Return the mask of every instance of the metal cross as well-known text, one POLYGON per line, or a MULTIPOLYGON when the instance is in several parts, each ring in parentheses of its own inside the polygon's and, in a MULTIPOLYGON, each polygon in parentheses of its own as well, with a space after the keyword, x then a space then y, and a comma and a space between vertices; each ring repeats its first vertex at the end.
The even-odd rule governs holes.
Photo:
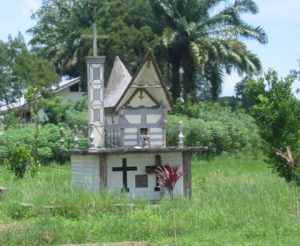
POLYGON ((93 39, 93 56, 96 57, 97 55, 97 39, 105 39, 109 38, 109 35, 97 35, 97 27, 95 23, 93 25, 93 35, 81 35, 81 38, 84 38, 93 39))

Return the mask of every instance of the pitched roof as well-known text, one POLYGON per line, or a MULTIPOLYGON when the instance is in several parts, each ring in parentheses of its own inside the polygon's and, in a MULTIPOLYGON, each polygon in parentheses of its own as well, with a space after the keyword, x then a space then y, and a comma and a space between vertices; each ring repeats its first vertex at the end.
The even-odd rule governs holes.
POLYGON ((130 74, 124 65, 119 57, 117 56, 114 62, 112 70, 108 81, 107 86, 104 97, 104 107, 114 107, 121 97, 125 91, 129 84, 132 78, 130 74))
POLYGON ((172 105, 171 99, 163 82, 160 72, 153 54, 151 48, 147 53, 143 61, 136 74, 128 84, 121 96, 115 104, 117 109, 123 105, 137 89, 142 88, 148 91, 154 98, 158 102, 164 105, 169 109, 171 109, 172 105))

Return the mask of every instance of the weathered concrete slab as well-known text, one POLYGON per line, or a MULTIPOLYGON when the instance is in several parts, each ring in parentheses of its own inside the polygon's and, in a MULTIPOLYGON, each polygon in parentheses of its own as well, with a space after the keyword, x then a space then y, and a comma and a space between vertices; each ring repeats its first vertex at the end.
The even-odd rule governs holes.
POLYGON ((118 243, 104 243, 96 244, 98 243, 94 244, 95 243, 91 244, 66 244, 62 246, 152 246, 148 243, 142 242, 120 242, 118 243))

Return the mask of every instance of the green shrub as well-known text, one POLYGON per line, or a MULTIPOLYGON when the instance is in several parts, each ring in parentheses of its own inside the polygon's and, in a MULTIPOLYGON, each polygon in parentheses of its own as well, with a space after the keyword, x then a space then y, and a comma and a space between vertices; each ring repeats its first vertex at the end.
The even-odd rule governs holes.
POLYGON ((59 124, 60 122, 64 122, 66 118, 66 114, 71 107, 72 103, 72 101, 70 101, 66 103, 62 102, 62 98, 57 96, 57 97, 49 99, 44 99, 41 101, 41 105, 48 118, 48 123, 59 124))
POLYGON ((15 176, 19 178, 23 178, 27 170, 30 170, 34 172, 36 169, 35 165, 34 167, 34 162, 30 151, 23 146, 17 145, 13 145, 9 147, 7 155, 6 163, 8 168, 15 176))
MULTIPOLYGON (((60 131, 59 126, 52 124, 47 124, 42 126, 39 138, 38 147, 38 159, 42 164, 46 164, 53 160, 60 161, 66 158, 66 155, 63 155, 60 150, 60 131)), ((9 147, 17 143, 19 145, 25 148, 31 152, 34 140, 34 127, 30 126, 26 126, 26 127, 14 129, 10 129, 4 132, 4 133, 0 138, 0 162, 4 163, 4 160, 8 158, 9 147)), ((71 130, 66 129, 65 144, 66 148, 70 149, 73 145, 72 141, 71 130)))
POLYGON ((5 129, 15 128, 19 126, 21 121, 19 116, 13 111, 10 112, 6 114, 5 115, 5 116, 3 120, 3 122, 5 129))
POLYGON ((76 124, 78 127, 78 129, 82 131, 87 135, 88 129, 88 114, 87 110, 85 111, 78 111, 74 110, 72 111, 68 111, 66 114, 66 119, 65 123, 66 123, 68 127, 73 128, 76 124))
POLYGON ((200 102, 196 104, 178 102, 175 106, 172 114, 168 116, 167 137, 168 145, 177 145, 178 141, 178 122, 183 121, 184 125, 185 145, 190 146, 207 146, 210 153, 218 154, 225 153, 235 153, 245 150, 255 152, 260 146, 260 138, 258 132, 258 128, 255 123, 253 118, 245 113, 243 110, 232 112, 229 107, 221 106, 219 104, 200 102))
MULTIPOLYGON (((275 71, 269 71, 265 76, 255 80, 249 78, 246 82, 245 94, 250 98, 253 103, 251 110, 252 115, 255 119, 260 131, 261 136, 263 140, 263 148, 265 153, 268 158, 268 161, 278 174, 283 177, 288 181, 291 181, 293 177, 291 168, 283 159, 275 154, 278 149, 288 148, 289 146, 292 152, 299 152, 300 130, 300 101, 295 96, 292 91, 292 84, 294 80, 294 76, 287 76, 286 78, 280 79, 275 71)), ((298 182, 300 185, 300 177, 298 174, 298 182)))

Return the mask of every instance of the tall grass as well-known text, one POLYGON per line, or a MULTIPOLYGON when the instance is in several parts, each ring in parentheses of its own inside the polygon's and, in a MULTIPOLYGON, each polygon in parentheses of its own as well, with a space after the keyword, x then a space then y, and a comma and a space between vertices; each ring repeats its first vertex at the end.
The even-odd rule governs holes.
POLYGON ((297 245, 300 241, 300 229, 295 222, 295 206, 292 187, 270 172, 265 163, 259 160, 244 159, 236 160, 227 158, 211 161, 194 161, 192 169, 193 179, 193 193, 191 201, 180 198, 173 200, 164 200, 157 204, 152 204, 144 200, 132 201, 124 196, 118 196, 105 191, 99 194, 87 193, 81 190, 75 190, 70 187, 70 165, 43 167, 35 178, 27 177, 23 180, 17 180, 4 169, 0 170, 0 186, 10 187, 10 192, 0 197, 0 245, 34 245, 76 243, 86 243, 128 241, 147 241, 154 245, 174 245, 173 216, 174 205, 177 213, 176 217, 177 237, 178 245, 297 245), (44 205, 59 205, 45 210, 44 205), (36 207, 25 206, 20 203, 32 204, 36 207))

